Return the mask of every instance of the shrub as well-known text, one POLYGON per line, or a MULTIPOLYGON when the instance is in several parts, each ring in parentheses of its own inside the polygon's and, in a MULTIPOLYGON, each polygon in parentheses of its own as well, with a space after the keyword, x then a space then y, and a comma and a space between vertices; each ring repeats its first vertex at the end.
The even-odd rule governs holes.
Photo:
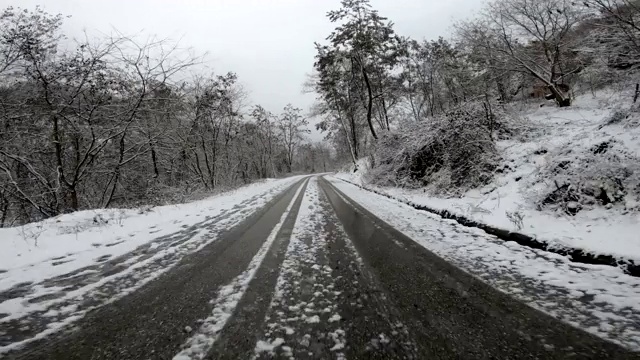
POLYGON ((502 115, 490 114, 482 103, 470 103, 465 106, 429 120, 407 125, 382 137, 376 147, 375 166, 370 173, 371 181, 381 185, 416 187, 428 186, 439 192, 455 193, 487 184, 491 181, 498 161, 498 155, 495 145, 495 137, 510 132, 502 115))
POLYGON ((546 181, 551 185, 539 200, 538 204, 540 208, 560 209, 570 215, 574 215, 584 208, 596 206, 612 206, 618 204, 636 203, 640 196, 640 160, 633 154, 626 152, 615 139, 610 139, 579 151, 573 150, 568 147, 553 156, 554 161, 542 168, 535 178, 535 182, 546 181))

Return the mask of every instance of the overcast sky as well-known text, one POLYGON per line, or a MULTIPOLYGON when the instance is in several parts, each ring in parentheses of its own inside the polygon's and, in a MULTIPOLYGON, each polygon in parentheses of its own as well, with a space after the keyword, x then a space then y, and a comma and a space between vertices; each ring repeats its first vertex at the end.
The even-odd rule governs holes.
MULTIPOLYGON (((126 34, 144 33, 157 35, 162 38, 181 39, 182 46, 194 48, 198 52, 208 52, 208 64, 217 73, 235 72, 249 94, 249 103, 259 103, 272 112, 279 112, 288 102, 306 110, 314 100, 314 95, 302 95, 301 88, 306 76, 312 69, 315 52, 313 45, 314 41, 323 41, 334 27, 325 16, 327 11, 339 8, 340 0, 0 0, 2 8, 10 5, 30 9, 40 4, 49 13, 60 13, 73 16, 66 20, 65 32, 74 36, 81 34, 83 30, 109 32, 113 27, 126 34)), ((483 0, 372 0, 373 6, 395 23, 395 28, 398 34, 419 39, 434 39, 442 35, 446 36, 453 21, 469 17, 482 6, 483 0)))

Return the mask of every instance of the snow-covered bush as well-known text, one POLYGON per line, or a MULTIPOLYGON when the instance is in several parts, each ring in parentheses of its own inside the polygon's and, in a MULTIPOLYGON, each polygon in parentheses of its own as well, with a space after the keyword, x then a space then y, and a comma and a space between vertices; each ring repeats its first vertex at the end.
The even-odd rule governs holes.
POLYGON ((377 144, 375 155, 375 165, 369 173, 370 180, 376 184, 410 187, 420 187, 429 186, 431 190, 442 193, 458 193, 467 189, 484 185, 491 181, 498 159, 495 143, 496 137, 506 135, 511 131, 502 112, 490 110, 483 103, 469 103, 465 106, 442 115, 422 122, 408 124, 383 136, 377 144))
POLYGON ((627 128, 636 128, 640 126, 640 108, 635 105, 629 108, 621 108, 614 111, 608 116, 600 126, 599 129, 612 125, 619 124, 627 128))
POLYGON ((515 226, 517 230, 521 230, 524 226, 524 219, 525 215, 520 211, 516 210, 516 211, 509 212, 511 211, 505 211, 505 214, 509 221, 515 226))
POLYGON ((612 113, 605 121, 604 126, 611 125, 623 122, 624 120, 628 119, 631 113, 630 111, 626 109, 621 109, 623 110, 617 110, 613 112, 612 113))
POLYGON ((609 207, 619 204, 630 210, 639 210, 636 205, 640 196, 640 159, 634 154, 625 150, 624 146, 614 138, 610 138, 587 148, 574 148, 567 146, 557 152, 549 155, 551 160, 541 169, 533 181, 547 183, 547 190, 537 199, 538 207, 543 208, 557 209, 573 215, 585 208, 591 208, 595 206, 605 206, 609 207))
POLYGON ((97 226, 101 226, 106 225, 109 223, 109 219, 104 217, 100 212, 93 217, 93 224, 97 226))
POLYGON ((178 186, 171 186, 155 181, 146 181, 140 178, 138 182, 133 182, 127 189, 129 196, 127 197, 116 198, 112 204, 112 206, 120 208, 130 208, 143 209, 149 207, 183 203, 202 199, 224 190, 228 190, 232 187, 226 186, 222 186, 214 190, 206 189, 201 183, 192 181, 184 182, 178 186))
POLYGON ((617 85, 621 85, 630 74, 626 71, 622 71, 616 70, 608 66, 606 59, 599 59, 595 58, 591 59, 591 63, 582 70, 575 79, 575 84, 574 88, 580 93, 586 93, 588 92, 595 96, 597 91, 617 85))

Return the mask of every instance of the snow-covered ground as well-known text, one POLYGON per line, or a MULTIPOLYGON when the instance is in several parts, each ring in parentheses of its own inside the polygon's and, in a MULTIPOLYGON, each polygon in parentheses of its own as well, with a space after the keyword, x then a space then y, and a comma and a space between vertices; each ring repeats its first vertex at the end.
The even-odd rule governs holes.
POLYGON ((141 210, 118 210, 114 209, 78 212, 19 227, 0 229, 0 329, 0 353, 51 333, 81 317, 91 309, 117 299, 135 290, 168 270, 186 255, 195 252, 216 239, 221 232, 238 224, 250 214, 266 204, 301 176, 284 179, 270 179, 199 201, 185 204, 148 208, 141 210), (8 343, 2 338, 13 330, 26 334, 22 342, 8 343))
POLYGON ((347 196, 427 249, 499 290, 509 294, 522 301, 563 321, 634 350, 640 349, 640 278, 627 275, 619 268, 600 265, 577 264, 562 256, 544 251, 521 246, 513 242, 504 242, 478 229, 465 227, 452 220, 447 220, 427 212, 418 210, 401 202, 367 191, 334 177, 327 178, 347 196))
POLYGON ((625 119, 616 123, 606 124, 615 112, 629 106, 629 99, 616 92, 603 91, 594 96, 585 93, 576 99, 574 106, 568 108, 528 106, 520 113, 530 128, 525 139, 501 140, 497 145, 502 157, 500 169, 493 182, 487 186, 469 191, 459 197, 444 197, 422 189, 381 188, 371 185, 366 176, 367 160, 360 161, 358 172, 339 173, 338 177, 389 195, 397 199, 453 213, 492 226, 523 233, 558 247, 582 249, 594 254, 604 254, 640 262, 640 203, 637 196, 640 176, 640 127, 633 123, 635 119, 625 119), (542 201, 558 184, 562 185, 568 176, 574 174, 573 182, 584 172, 584 179, 577 179, 585 183, 602 174, 606 175, 617 171, 631 173, 635 180, 626 185, 638 188, 627 189, 627 194, 621 194, 604 180, 599 179, 610 197, 622 196, 623 198, 607 207, 596 204, 587 204, 573 217, 560 207, 540 207, 542 201), (513 219, 521 216, 521 223, 513 219))

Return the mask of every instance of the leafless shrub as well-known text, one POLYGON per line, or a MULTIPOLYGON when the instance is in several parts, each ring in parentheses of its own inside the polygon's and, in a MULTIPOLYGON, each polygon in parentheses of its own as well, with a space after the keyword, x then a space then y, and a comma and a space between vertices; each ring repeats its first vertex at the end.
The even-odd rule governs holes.
POLYGON ((21 234, 23 239, 28 244, 30 240, 33 241, 34 246, 38 247, 38 240, 39 238, 45 230, 42 223, 35 224, 31 224, 20 227, 21 234))
POLYGON ((640 199, 640 160, 633 154, 626 151, 612 138, 585 149, 577 150, 565 148, 552 156, 554 160, 540 170, 538 174, 533 178, 533 183, 545 183, 549 184, 546 191, 537 200, 540 208, 558 209, 568 214, 573 215, 587 207, 602 206, 610 207, 617 204, 627 207, 640 199))
POLYGON ((153 211, 153 207, 148 205, 144 206, 142 206, 137 210, 138 214, 142 215, 145 214, 149 213, 153 211))
POLYGON ((626 109, 621 109, 623 110, 616 110, 606 119, 605 120, 602 126, 602 127, 617 124, 622 122, 629 118, 631 114, 630 110, 626 109))
POLYGON ((119 208, 117 217, 115 218, 116 222, 116 224, 122 227, 123 225, 124 220, 126 217, 126 213, 124 209, 120 209, 119 208))
POLYGON ((109 219, 104 217, 103 215, 99 213, 94 216, 92 222, 93 220, 93 225, 97 226, 101 226, 106 225, 109 223, 109 219))
POLYGON ((397 132, 389 134, 380 140, 376 150, 376 164, 371 176, 378 184, 414 187, 430 186, 434 190, 443 192, 450 191, 455 192, 487 184, 492 178, 498 159, 495 143, 496 134, 506 128, 504 120, 487 114, 482 104, 470 104, 428 121, 410 124, 397 132))
POLYGON ((602 123, 599 128, 601 129, 608 126, 619 124, 627 128, 634 128, 640 126, 640 107, 635 105, 630 107, 625 108, 617 109, 610 114, 602 123))
POLYGON ((505 213, 510 222, 517 228, 515 229, 521 230, 525 226, 524 225, 523 221, 525 216, 521 212, 516 210, 516 211, 511 212, 507 211, 505 211, 505 213))

